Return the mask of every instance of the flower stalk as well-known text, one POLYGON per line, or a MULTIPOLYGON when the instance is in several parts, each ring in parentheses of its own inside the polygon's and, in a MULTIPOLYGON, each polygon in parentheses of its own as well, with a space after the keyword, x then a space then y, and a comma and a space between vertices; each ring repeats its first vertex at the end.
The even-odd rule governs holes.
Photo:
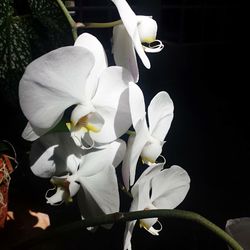
POLYGON ((63 12, 69 23, 71 27, 72 33, 72 37, 73 35, 74 40, 76 40, 78 36, 77 33, 77 25, 76 23, 71 16, 69 12, 64 4, 61 0, 56 0, 58 4, 63 12))
POLYGON ((234 239, 222 229, 204 217, 194 212, 182 210, 174 209, 156 209, 152 210, 147 210, 131 212, 119 212, 96 217, 74 222, 54 229, 50 229, 45 231, 35 238, 32 238, 28 240, 15 245, 13 249, 18 249, 23 248, 27 249, 45 240, 51 239, 58 235, 70 233, 81 230, 84 228, 101 225, 136 220, 147 218, 156 218, 154 217, 163 218, 170 218, 181 219, 191 221, 199 224, 207 229, 216 235, 234 250, 243 250, 243 247, 234 239))
POLYGON ((111 28, 116 26, 122 24, 122 20, 117 20, 115 21, 110 22, 98 23, 86 23, 82 24, 84 25, 84 28, 111 28))

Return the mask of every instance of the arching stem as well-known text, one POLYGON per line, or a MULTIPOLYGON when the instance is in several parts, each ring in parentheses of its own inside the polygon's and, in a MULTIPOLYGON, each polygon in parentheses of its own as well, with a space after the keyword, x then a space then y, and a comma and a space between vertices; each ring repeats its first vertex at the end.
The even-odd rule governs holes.
POLYGON ((110 224, 119 222, 123 222, 141 219, 146 218, 169 218, 182 219, 194 222, 199 224, 207 229, 216 235, 221 239, 229 246, 234 250, 243 250, 243 249, 238 242, 222 229, 207 219, 200 215, 196 213, 189 211, 174 209, 157 209, 153 210, 147 210, 132 212, 125 212, 127 213, 120 212, 86 219, 81 221, 77 221, 54 229, 47 230, 42 233, 37 237, 20 243, 12 249, 27 249, 45 240, 51 239, 56 236, 82 230, 84 228, 103 225, 106 224, 110 224))
POLYGON ((111 28, 120 24, 122 24, 122 21, 121 20, 117 20, 112 22, 98 23, 84 23, 84 28, 111 28))

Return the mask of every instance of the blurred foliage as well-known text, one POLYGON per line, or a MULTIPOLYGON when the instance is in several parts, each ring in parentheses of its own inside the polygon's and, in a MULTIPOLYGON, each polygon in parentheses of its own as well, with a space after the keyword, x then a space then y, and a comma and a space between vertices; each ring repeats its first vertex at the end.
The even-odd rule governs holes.
POLYGON ((0 90, 0 94, 1 102, 13 108, 18 107, 18 85, 26 66, 34 59, 52 50, 63 46, 72 45, 74 41, 72 35, 70 26, 63 12, 59 6, 56 0, 1 0, 0 3, 0 90))

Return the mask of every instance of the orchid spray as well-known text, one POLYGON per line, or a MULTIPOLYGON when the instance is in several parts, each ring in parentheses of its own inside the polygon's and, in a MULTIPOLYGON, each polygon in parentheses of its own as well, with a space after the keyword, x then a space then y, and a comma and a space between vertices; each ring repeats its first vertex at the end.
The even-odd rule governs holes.
MULTIPOLYGON (((192 212, 175 209, 185 198, 188 193, 190 185, 190 178, 186 170, 176 165, 169 167, 162 152, 166 137, 174 117, 174 103, 165 89, 156 94, 146 108, 139 75, 137 56, 142 64, 149 70, 151 66, 147 53, 158 53, 164 48, 163 43, 157 39, 157 24, 153 17, 136 15, 125 0, 112 0, 112 4, 116 7, 121 19, 110 23, 75 23, 62 2, 57 0, 71 26, 75 41, 73 45, 59 48, 41 56, 27 66, 19 85, 19 99, 21 108, 27 119, 27 125, 22 134, 24 139, 31 141, 30 162, 32 173, 42 178, 49 178, 54 187, 46 193, 47 204, 58 205, 77 199, 82 221, 64 226, 55 230, 49 230, 39 238, 36 238, 36 242, 60 232, 85 227, 90 231, 101 225, 109 229, 117 220, 126 222, 124 237, 124 250, 132 249, 131 238, 137 219, 140 226, 153 235, 159 235, 162 228, 159 217, 173 217, 195 221, 209 229, 220 237, 234 249, 242 249, 240 245, 224 231, 201 216, 192 212), (98 38, 87 32, 88 28, 113 28, 112 46, 113 66, 108 61, 104 48, 98 38), (131 197, 130 211, 120 211, 119 187, 131 197), (144 165, 144 171, 139 169, 140 175, 136 176, 140 160, 144 165), (122 167, 122 181, 118 177, 115 170, 122 167), (84 28, 84 33, 77 35, 77 27, 84 28), (58 126, 63 126, 63 132, 58 130, 58 126), (161 227, 155 227, 157 222, 161 227)), ((29 241, 22 244, 30 245, 29 241)))

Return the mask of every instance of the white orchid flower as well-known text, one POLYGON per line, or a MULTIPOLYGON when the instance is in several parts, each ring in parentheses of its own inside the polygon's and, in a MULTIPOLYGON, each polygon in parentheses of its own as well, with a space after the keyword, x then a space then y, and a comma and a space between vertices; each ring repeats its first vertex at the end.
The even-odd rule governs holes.
POLYGON ((150 62, 145 52, 153 53, 161 51, 164 47, 161 41, 156 40, 157 30, 157 25, 156 21, 149 16, 137 16, 125 0, 111 0, 116 5, 123 24, 115 26, 113 29, 113 38, 112 42, 113 44, 112 49, 116 65, 122 66, 128 69, 132 73, 135 82, 138 82, 139 77, 138 68, 136 57, 135 50, 146 68, 150 69, 150 62), (148 48, 141 43, 145 43, 149 44, 148 48), (150 46, 153 42, 158 44, 150 46))
MULTIPOLYGON (((177 207, 184 199, 189 189, 190 185, 190 179, 186 171, 180 167, 175 165, 170 168, 163 169, 165 162, 163 163, 153 164, 145 170, 132 188, 131 192, 133 197, 133 200, 131 204, 130 211, 134 211, 156 209, 173 209, 177 207)), ((163 228, 158 220, 158 218, 151 218, 147 219, 141 219, 139 223, 141 228, 142 227, 146 230, 153 235, 159 235, 159 231, 163 228), (159 223, 161 227, 157 229, 153 227, 157 222, 159 223)), ((124 250, 131 250, 131 240, 133 231, 136 221, 131 221, 126 223, 124 238, 124 250)))
POLYGON ((56 191, 50 198, 46 193, 47 203, 55 205, 71 201, 73 196, 77 194, 79 208, 81 209, 82 218, 103 214, 119 212, 119 196, 117 180, 115 169, 120 163, 124 156, 126 148, 125 142, 119 139, 111 143, 94 150, 84 150, 75 145, 68 133, 52 133, 41 137, 32 144, 30 156, 31 166, 32 172, 37 176, 45 178, 51 178, 51 182, 57 187, 56 191))
POLYGON ((108 67, 104 50, 100 42, 93 36, 86 32, 78 37, 74 46, 63 47, 50 52, 42 56, 29 64, 20 82, 19 91, 20 104, 23 112, 29 121, 23 133, 25 139, 33 141, 56 126, 63 116, 66 109, 73 106, 74 108, 71 114, 70 123, 69 127, 76 142, 79 146, 83 144, 82 140, 86 140, 91 146, 93 142, 102 143, 108 143, 118 138, 127 131, 131 124, 131 122, 128 99, 128 83, 132 81, 132 76, 127 70, 121 67, 117 66, 108 67))
POLYGON ((156 160, 160 155, 162 151, 162 147, 165 142, 164 140, 169 130, 171 123, 173 119, 173 112, 174 108, 173 103, 170 97, 167 92, 163 91, 156 94, 149 104, 147 113, 148 117, 149 127, 147 124, 145 115, 146 113, 143 93, 137 85, 131 85, 130 88, 129 100, 133 126, 135 130, 136 134, 129 137, 126 155, 123 161, 122 172, 124 184, 127 189, 134 184, 135 179, 136 167, 140 155, 144 163, 155 163, 156 160))

